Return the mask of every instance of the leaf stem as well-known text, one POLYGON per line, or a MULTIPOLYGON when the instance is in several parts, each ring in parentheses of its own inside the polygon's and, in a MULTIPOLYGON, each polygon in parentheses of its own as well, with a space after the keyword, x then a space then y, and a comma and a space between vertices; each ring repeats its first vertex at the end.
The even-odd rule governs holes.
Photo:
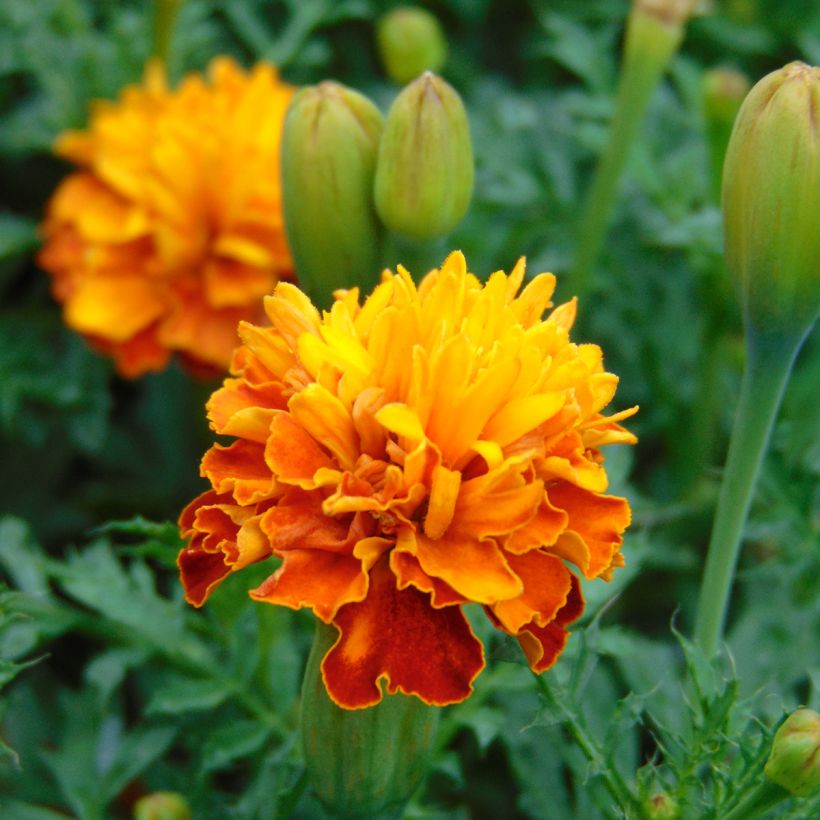
POLYGON ((723 480, 721 486, 702 582, 695 629, 695 640, 709 657, 715 654, 722 638, 729 596, 732 586, 744 526, 762 460, 765 453, 770 433, 794 360, 802 342, 802 337, 787 337, 756 333, 751 327, 747 333, 747 357, 723 480))

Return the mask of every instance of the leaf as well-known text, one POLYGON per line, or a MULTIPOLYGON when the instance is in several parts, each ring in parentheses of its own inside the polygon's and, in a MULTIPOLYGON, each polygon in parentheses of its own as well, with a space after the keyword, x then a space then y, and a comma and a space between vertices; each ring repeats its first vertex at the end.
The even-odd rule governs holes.
POLYGON ((233 722, 210 733, 203 749, 202 756, 202 768, 206 772, 225 768, 229 764, 240 758, 247 756, 259 750, 271 736, 271 727, 257 720, 244 720, 233 722))
POLYGON ((0 261, 27 253, 37 246, 39 240, 36 222, 10 213, 0 213, 0 261))
POLYGON ((127 734, 117 748, 115 756, 101 781, 100 787, 106 798, 106 802, 114 798, 133 780, 141 774, 151 764, 165 753, 178 733, 178 727, 174 726, 139 727, 127 734))
POLYGON ((156 691, 149 702, 146 711, 146 715, 167 714, 177 714, 195 711, 205 711, 215 708, 232 695, 235 689, 231 682, 216 680, 203 680, 177 679, 172 683, 156 691))

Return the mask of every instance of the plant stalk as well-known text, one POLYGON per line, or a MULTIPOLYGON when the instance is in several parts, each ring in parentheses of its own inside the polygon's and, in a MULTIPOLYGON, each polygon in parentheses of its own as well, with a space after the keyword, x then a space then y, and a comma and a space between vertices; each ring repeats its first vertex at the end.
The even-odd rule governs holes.
POLYGON ((741 386, 740 395, 703 575, 695 629, 695 640, 708 656, 714 656, 722 638, 728 603, 738 557, 742 534, 762 460, 766 450, 769 437, 795 358, 805 336, 786 336, 758 333, 751 328, 747 329, 747 358, 741 386))
POLYGON ((166 66, 170 57, 172 37, 178 13, 185 0, 154 0, 153 35, 152 56, 159 58, 166 66))
POLYGON ((574 293, 581 299, 590 291, 592 270, 599 256, 611 215, 619 181, 651 97, 669 63, 679 47, 685 29, 684 22, 662 20, 644 10, 637 3, 628 20, 623 62, 617 93, 615 111, 607 144, 597 166, 580 221, 572 284, 574 293))

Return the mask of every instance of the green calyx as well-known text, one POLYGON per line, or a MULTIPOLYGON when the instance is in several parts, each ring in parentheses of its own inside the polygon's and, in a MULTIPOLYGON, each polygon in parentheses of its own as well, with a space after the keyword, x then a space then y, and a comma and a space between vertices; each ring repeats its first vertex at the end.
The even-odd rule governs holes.
POLYGON ((436 17, 427 10, 417 7, 406 6, 395 8, 381 17, 377 25, 377 43, 380 56, 388 77, 397 84, 402 85, 414 79, 426 70, 437 72, 443 67, 447 54, 447 43, 441 27, 436 17))
POLYGON ((441 78, 426 71, 422 76, 402 90, 394 102, 387 116, 380 146, 374 190, 376 208, 381 219, 390 230, 419 239, 430 239, 448 233, 460 222, 470 203, 473 188, 474 164, 467 114, 458 93, 441 78))
POLYGON ((413 696, 384 694, 381 702, 369 708, 357 710, 343 709, 331 700, 326 691, 321 672, 322 659, 338 637, 337 629, 317 621, 317 629, 302 683, 301 723, 303 746, 307 773, 315 794, 333 815, 342 818, 377 818, 398 817, 426 773, 439 717, 439 708, 428 706, 413 696))
POLYGON ((335 289, 374 285, 379 275, 382 231, 374 210, 372 194, 377 153, 382 126, 382 114, 368 98, 339 84, 329 81, 301 90, 292 99, 285 122, 282 141, 282 178, 283 202, 287 236, 300 285, 318 305, 327 306, 335 289))
POLYGON ((817 215, 820 211, 820 69, 795 61, 763 78, 751 90, 738 113, 727 151, 723 175, 723 204, 726 258, 741 295, 746 321, 752 331, 802 337, 817 318, 820 307, 820 232, 817 227, 817 215))

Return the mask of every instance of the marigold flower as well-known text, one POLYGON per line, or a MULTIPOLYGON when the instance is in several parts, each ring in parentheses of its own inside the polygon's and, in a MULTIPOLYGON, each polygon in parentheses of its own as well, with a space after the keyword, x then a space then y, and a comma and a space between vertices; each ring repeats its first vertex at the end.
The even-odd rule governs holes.
POLYGON ((119 373, 130 378, 165 366, 175 350, 191 365, 224 371, 238 342, 236 326, 241 319, 262 320, 262 297, 270 293, 278 280, 293 275, 285 237, 280 201, 279 148, 281 129, 293 88, 280 82, 274 67, 260 63, 247 73, 225 56, 213 60, 206 78, 196 73, 187 76, 176 90, 169 89, 160 62, 149 62, 142 85, 125 87, 117 102, 95 102, 87 130, 66 132, 56 140, 55 152, 79 166, 55 191, 42 228, 45 244, 38 261, 53 276, 53 294, 64 305, 65 322, 114 359, 119 373))
POLYGON ((382 678, 390 693, 414 694, 431 705, 463 701, 484 664, 483 649, 460 608, 471 602, 482 604, 494 625, 518 639, 534 671, 546 670, 555 661, 584 605, 578 581, 565 562, 573 563, 586 578, 607 577, 623 563, 619 547, 631 513, 626 499, 606 495, 607 479, 599 447, 636 440, 617 423, 636 409, 606 417, 600 414, 616 393, 617 377, 604 371, 599 347, 569 342, 576 301, 561 305, 542 320, 556 282, 551 274, 539 274, 517 295, 525 276, 523 259, 509 275, 496 271, 484 286, 468 271, 461 253, 454 253, 416 287, 405 269, 389 273, 361 306, 357 289, 337 292, 333 309, 321 315, 295 286, 282 282, 265 302, 270 328, 243 323, 230 377, 207 405, 213 430, 236 439, 227 446, 215 444, 204 457, 201 470, 213 488, 190 503, 180 517, 181 531, 191 541, 178 558, 187 600, 198 607, 229 573, 272 556, 282 560, 275 572, 251 594, 254 599, 295 608, 307 607, 340 633, 321 665, 330 698, 344 708, 361 708, 380 702, 382 678))

